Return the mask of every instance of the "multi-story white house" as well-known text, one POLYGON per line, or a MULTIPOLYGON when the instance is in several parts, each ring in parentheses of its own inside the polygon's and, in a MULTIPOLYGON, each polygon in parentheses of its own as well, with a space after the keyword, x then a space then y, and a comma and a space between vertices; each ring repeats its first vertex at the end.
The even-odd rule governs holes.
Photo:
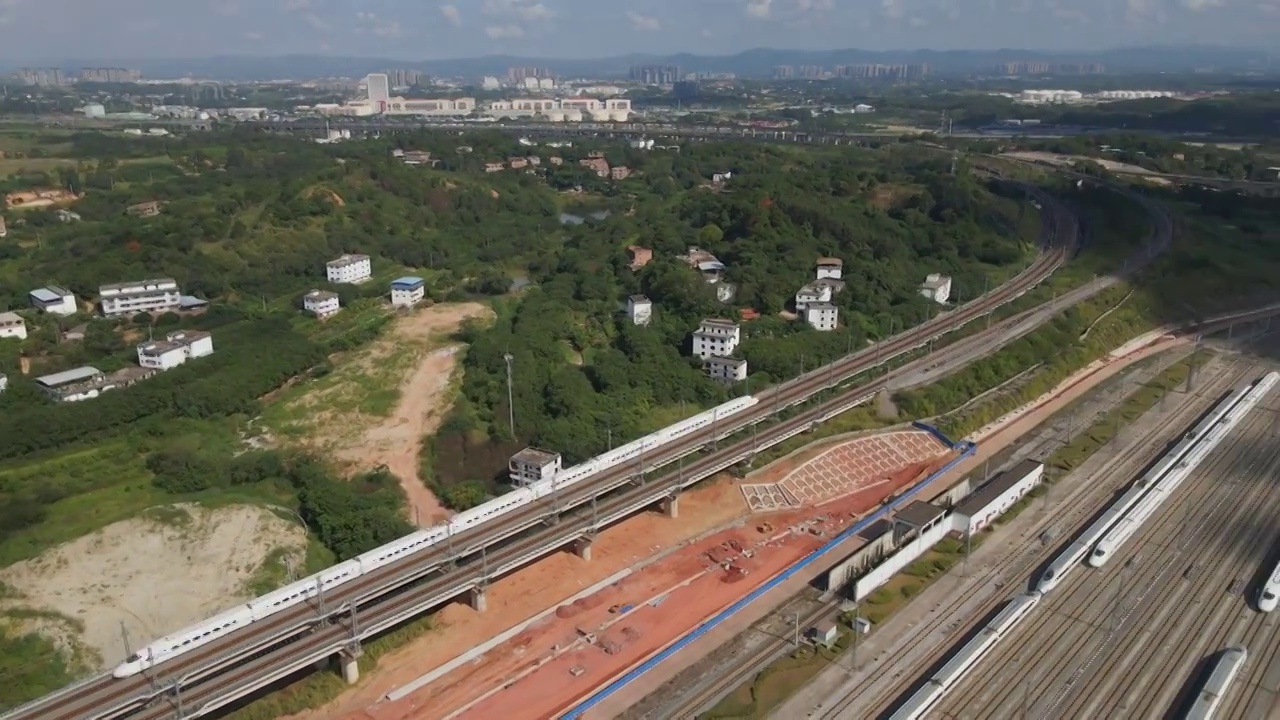
POLYGON ((562 468, 562 459, 560 454, 529 447, 511 456, 509 463, 509 476, 511 484, 517 486, 526 486, 544 480, 548 480, 554 477, 562 468))
POLYGON ((7 377, 4 373, 0 373, 0 392, 4 392, 7 388, 8 381, 7 377))
POLYGON ((739 325, 729 320, 712 318, 703 320, 699 327, 693 334, 693 354, 703 359, 715 356, 724 357, 732 355, 739 344, 741 335, 739 325))
POLYGON ((710 377, 730 384, 747 379, 748 366, 746 359, 726 357, 709 357, 704 362, 704 367, 710 377))
POLYGON ((842 280, 842 269, 843 263, 841 259, 825 257, 817 259, 816 268, 816 280, 822 280, 827 279, 838 280, 842 280))
POLYGON ((138 362, 141 367, 159 370, 168 370, 183 364, 188 360, 213 354, 212 336, 208 333, 201 331, 177 331, 167 334, 165 341, 150 341, 137 346, 138 362))
POLYGON ((838 309, 833 303, 811 303, 806 307, 804 316, 807 323, 817 330, 822 331, 831 331, 836 329, 838 322, 838 309))
POLYGON ((0 313, 0 338, 15 338, 21 340, 27 338, 27 330, 23 318, 12 312, 0 313))
POLYGON ((75 295, 68 290, 59 286, 53 285, 33 290, 28 295, 33 306, 45 312, 64 316, 74 314, 78 309, 75 295))
POLYGON ((940 304, 946 304, 949 298, 952 287, 952 281, 951 277, 935 273, 930 273, 922 284, 920 290, 921 295, 934 301, 940 304))
POLYGON ((326 274, 328 282, 336 284, 349 284, 360 283, 368 280, 372 277, 370 256, 345 254, 338 258, 326 263, 326 274))
POLYGON ((303 309, 319 318, 326 318, 338 313, 341 308, 339 296, 332 292, 315 289, 306 294, 303 298, 303 309))
POLYGON ((652 317, 652 302, 645 295, 633 295, 628 297, 627 306, 627 313, 628 317, 633 324, 643 326, 648 325, 652 317))
POLYGON ((181 302, 181 295, 177 282, 170 278, 159 278, 146 280, 118 283, 100 286, 99 297, 104 316, 130 315, 141 312, 165 312, 178 309, 181 302))
POLYGON ((833 288, 830 284, 825 282, 816 281, 805 285, 795 294, 795 305, 798 313, 804 313, 809 306, 813 304, 829 303, 833 296, 833 288))
POLYGON ((425 282, 423 278, 412 276, 405 276, 392 281, 390 297, 392 306, 412 307, 425 298, 425 282))

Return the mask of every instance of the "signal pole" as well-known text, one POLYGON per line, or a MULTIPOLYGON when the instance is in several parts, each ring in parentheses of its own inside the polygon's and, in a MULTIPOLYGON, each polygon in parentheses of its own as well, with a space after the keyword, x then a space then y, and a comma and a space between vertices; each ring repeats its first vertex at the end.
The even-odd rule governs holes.
POLYGON ((506 364, 508 405, 509 413, 509 425, 511 434, 513 439, 516 437, 514 421, 513 389, 512 374, 512 364, 514 357, 508 351, 503 357, 506 364))

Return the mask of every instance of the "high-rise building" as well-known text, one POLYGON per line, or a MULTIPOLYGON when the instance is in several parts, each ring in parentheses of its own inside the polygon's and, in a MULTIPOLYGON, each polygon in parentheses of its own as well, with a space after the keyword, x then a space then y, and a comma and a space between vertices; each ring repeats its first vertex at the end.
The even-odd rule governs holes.
POLYGON ((791 79, 795 77, 795 70, 793 66, 787 65, 783 65, 774 67, 774 79, 791 79))
POLYGON ((631 66, 629 73, 630 81, 653 85, 671 85, 682 79, 679 67, 671 65, 662 66, 656 65, 631 66))
POLYGON ((22 68, 18 74, 19 78, 26 84, 44 87, 53 86, 59 86, 67 84, 66 79, 61 69, 57 68, 22 68))
POLYGON ((549 69, 543 68, 524 66, 526 67, 510 67, 507 74, 509 82, 519 85, 524 85, 527 79, 532 78, 539 80, 555 78, 553 74, 549 69))
POLYGON ((368 101, 377 113, 385 111, 390 99, 390 87, 388 75, 384 73, 375 73, 367 76, 366 80, 368 101))
POLYGON ((79 79, 84 82, 115 83, 131 83, 138 82, 141 78, 140 71, 131 69, 121 68, 97 67, 99 68, 81 68, 79 79))
POLYGON ((390 87, 411 87, 417 85, 422 85, 426 83, 426 77, 418 71, 409 69, 398 69, 386 71, 390 87))

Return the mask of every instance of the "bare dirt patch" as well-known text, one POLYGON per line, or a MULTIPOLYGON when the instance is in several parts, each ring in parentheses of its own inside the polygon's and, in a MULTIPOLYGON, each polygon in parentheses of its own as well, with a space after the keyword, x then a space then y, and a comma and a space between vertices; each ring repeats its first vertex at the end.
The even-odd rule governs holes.
MULTIPOLYGON (((491 316, 492 310, 476 302, 431 306, 396 322, 395 329, 378 346, 395 346, 410 342, 420 348, 413 369, 400 381, 398 402, 389 416, 359 425, 362 431, 337 452, 337 458, 356 470, 385 465, 398 478, 408 499, 411 519, 420 524, 427 525, 447 518, 448 514, 419 476, 419 455, 422 439, 438 428, 450 406, 450 384, 459 356, 460 344, 440 344, 442 335, 456 331, 464 321, 470 318, 491 316)), ((374 352, 361 361, 365 364, 378 362, 378 347, 374 352)))
POLYGON ((88 661, 105 669, 126 656, 120 630, 122 622, 134 648, 212 615, 250 596, 247 586, 271 554, 285 551, 300 568, 306 545, 305 530, 261 507, 235 506, 211 510, 188 504, 153 509, 142 517, 116 523, 97 532, 59 546, 31 560, 20 562, 0 571, 0 579, 14 594, 3 602, 4 610, 28 609, 64 617, 69 623, 40 622, 51 629, 51 639, 63 644, 81 644, 97 657, 88 661), (81 631, 79 637, 69 639, 62 634, 72 625, 81 631))

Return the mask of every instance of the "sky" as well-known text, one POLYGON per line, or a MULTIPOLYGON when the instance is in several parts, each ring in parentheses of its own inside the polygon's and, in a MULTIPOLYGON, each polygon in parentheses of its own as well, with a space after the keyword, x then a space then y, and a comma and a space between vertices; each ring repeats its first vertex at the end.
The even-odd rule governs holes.
POLYGON ((1153 44, 1188 43, 1272 47, 1280 35, 1280 0, 451 0, 442 3, 431 0, 0 0, 0 59, 27 62, 55 58, 190 58, 217 55, 276 55, 298 53, 427 60, 503 53, 539 57, 590 58, 639 52, 729 54, 756 47, 796 49, 992 49, 1005 47, 1050 50, 1085 50, 1153 44))

